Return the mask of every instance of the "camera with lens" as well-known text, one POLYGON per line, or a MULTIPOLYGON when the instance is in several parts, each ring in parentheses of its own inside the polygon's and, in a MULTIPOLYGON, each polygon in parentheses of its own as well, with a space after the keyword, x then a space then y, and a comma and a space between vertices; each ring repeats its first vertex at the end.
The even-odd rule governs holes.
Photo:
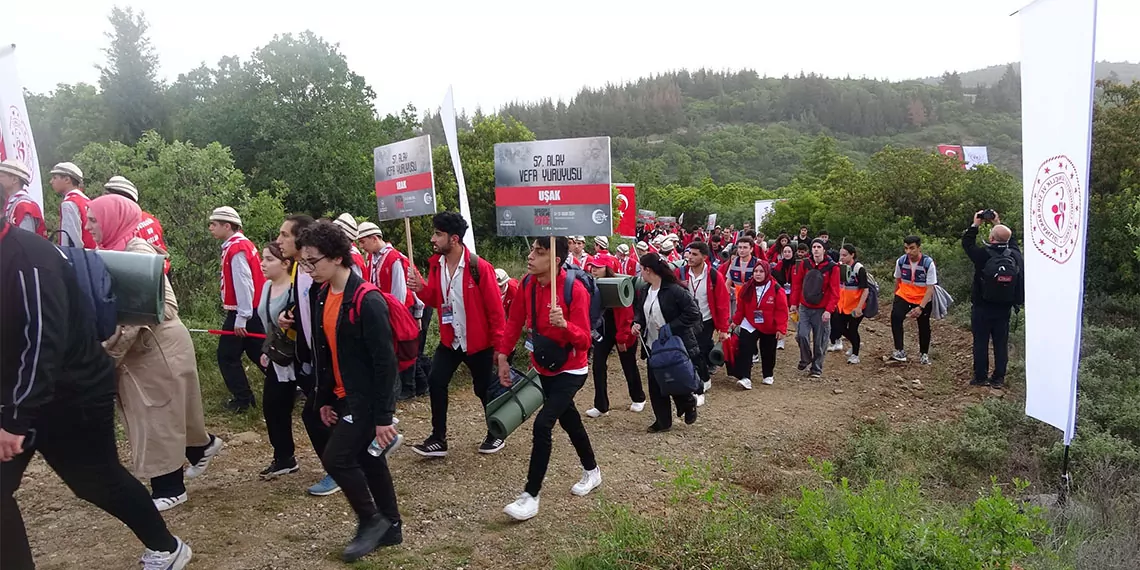
POLYGON ((981 214, 981 219, 991 222, 995 220, 996 216, 994 210, 990 209, 985 209, 981 214))

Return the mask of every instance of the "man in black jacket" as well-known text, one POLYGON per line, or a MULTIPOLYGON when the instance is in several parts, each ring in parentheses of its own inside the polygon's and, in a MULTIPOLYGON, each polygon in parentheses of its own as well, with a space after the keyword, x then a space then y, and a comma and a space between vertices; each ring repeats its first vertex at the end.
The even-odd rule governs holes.
POLYGON ((1010 228, 1001 224, 997 212, 993 213, 993 227, 989 234, 989 243, 984 247, 978 247, 977 240, 980 225, 985 221, 984 210, 976 213, 972 225, 963 232, 962 247, 975 266, 971 295, 972 306, 971 325, 973 340, 974 375, 970 385, 1003 388, 1008 365, 1008 348, 1011 308, 1024 303, 1024 261, 1010 228), (996 275, 987 275, 986 267, 995 257, 999 262, 1008 259, 1017 270, 1004 270, 1005 279, 1012 278, 1014 290, 1008 294, 1009 300, 997 300, 994 293, 987 294, 987 287, 991 290, 1002 285, 988 282, 995 279, 996 275), (989 372, 989 345, 992 337, 994 354, 994 367, 992 376, 987 376, 989 372), (1017 273, 1010 278, 1009 273, 1017 273))
POLYGON ((368 450, 374 439, 383 449, 400 440, 393 424, 398 370, 387 304, 379 291, 374 289, 357 298, 357 290, 366 283, 352 271, 351 243, 343 231, 329 222, 321 221, 303 230, 297 241, 302 253, 301 267, 320 285, 311 302, 314 329, 312 339, 317 404, 323 422, 332 429, 321 459, 326 470, 341 488, 359 520, 358 532, 343 554, 343 559, 350 563, 381 547, 402 543, 402 529, 393 482, 384 454, 372 455, 368 450))
POLYGON ((0 567, 11 570, 35 568, 20 510, 13 496, 34 453, 39 450, 48 464, 76 495, 124 522, 146 546, 142 561, 144 569, 181 570, 193 556, 189 547, 169 532, 147 489, 120 464, 116 447, 114 419, 115 376, 113 363, 95 336, 93 308, 85 304, 74 271, 58 249, 39 236, 10 225, 6 218, 0 220, 0 413, 0 567))

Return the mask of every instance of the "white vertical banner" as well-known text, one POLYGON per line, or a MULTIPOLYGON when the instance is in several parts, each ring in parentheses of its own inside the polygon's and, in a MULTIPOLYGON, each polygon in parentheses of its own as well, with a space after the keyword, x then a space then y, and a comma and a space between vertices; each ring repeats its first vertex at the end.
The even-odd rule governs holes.
POLYGON ((44 208, 41 177, 37 154, 25 104, 21 82, 18 77, 14 44, 0 46, 0 160, 12 158, 24 164, 31 173, 31 180, 27 190, 29 194, 39 205, 41 212, 44 208))
POLYGON ((476 253, 473 225, 460 157, 457 136, 456 115, 454 106, 452 86, 449 86, 442 105, 440 114, 442 121, 445 135, 458 185, 460 214, 468 222, 468 228, 463 240, 465 245, 472 253, 476 253))
POLYGON ((754 224, 753 228, 757 230, 761 227, 768 214, 773 211, 776 200, 756 200, 754 204, 754 224))
POLYGON ((972 169, 979 165, 989 163, 988 156, 988 148, 984 146, 962 146, 966 169, 972 169))
POLYGON ((1026 344, 1026 414, 1064 431, 1064 444, 1069 445, 1075 430, 1077 377, 1082 324, 1090 158, 1096 0, 1038 0, 1020 11, 1022 30, 1022 78, 1023 178, 1025 234, 1026 344))

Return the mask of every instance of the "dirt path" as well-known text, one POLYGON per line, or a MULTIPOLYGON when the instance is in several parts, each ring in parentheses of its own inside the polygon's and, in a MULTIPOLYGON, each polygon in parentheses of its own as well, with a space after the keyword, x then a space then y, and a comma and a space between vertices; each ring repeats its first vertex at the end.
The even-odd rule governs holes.
MULTIPOLYGON (((500 454, 486 457, 475 452, 485 428, 477 401, 466 385, 452 392, 449 432, 451 455, 445 460, 425 461, 405 449, 393 456, 392 465, 405 526, 405 545, 371 555, 355 567, 416 569, 549 568, 552 556, 591 538, 587 528, 600 499, 619 503, 650 513, 666 509, 666 492, 657 484, 668 479, 667 462, 731 462, 734 482, 760 493, 779 492, 807 468, 806 456, 825 457, 844 442, 852 424, 886 414, 897 420, 918 421, 951 416, 982 396, 979 390, 968 390, 970 351, 969 333, 937 322, 934 331, 933 366, 885 364, 880 358, 890 347, 889 324, 881 320, 864 324, 863 364, 847 366, 841 354, 828 354, 823 380, 812 381, 795 371, 794 343, 779 353, 775 385, 743 392, 720 371, 695 426, 678 424, 667 434, 646 434, 652 413, 631 414, 616 360, 611 365, 610 395, 614 410, 605 418, 585 420, 605 479, 601 488, 588 498, 573 497, 567 490, 580 477, 580 467, 564 433, 556 428, 554 453, 544 489, 540 516, 523 524, 512 524, 500 510, 520 492, 525 479, 530 443, 530 425, 521 427, 500 454)), ((193 545, 195 568, 224 570, 344 568, 336 557, 354 532, 355 519, 341 494, 318 499, 303 492, 321 473, 299 422, 294 426, 302 471, 269 483, 256 477, 272 455, 262 427, 260 442, 228 446, 203 477, 189 483, 190 501, 165 515, 173 531, 193 545)), ((38 458, 31 466, 18 494, 40 569, 133 568, 142 548, 123 525, 74 497, 38 458)), ((430 411, 425 398, 400 406, 401 430, 413 443, 430 433, 430 411)), ((594 389, 591 382, 577 396, 579 411, 590 407, 594 389)), ((215 432, 230 440, 234 434, 223 425, 214 425, 215 432)), ((908 328, 907 345, 917 342, 914 330, 908 328)))

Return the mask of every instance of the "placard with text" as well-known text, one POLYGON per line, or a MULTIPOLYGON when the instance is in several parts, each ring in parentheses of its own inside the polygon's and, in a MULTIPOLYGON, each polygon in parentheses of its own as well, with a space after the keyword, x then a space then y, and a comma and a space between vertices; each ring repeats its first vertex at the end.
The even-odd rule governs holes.
POLYGON ((432 167, 432 154, 430 134, 374 148, 375 191, 378 207, 378 217, 380 221, 388 221, 436 213, 436 200, 432 167))
POLYGON ((576 235, 591 236, 612 234, 612 203, 610 137, 582 138, 495 144, 494 149, 496 220, 499 236, 563 236, 576 235))

